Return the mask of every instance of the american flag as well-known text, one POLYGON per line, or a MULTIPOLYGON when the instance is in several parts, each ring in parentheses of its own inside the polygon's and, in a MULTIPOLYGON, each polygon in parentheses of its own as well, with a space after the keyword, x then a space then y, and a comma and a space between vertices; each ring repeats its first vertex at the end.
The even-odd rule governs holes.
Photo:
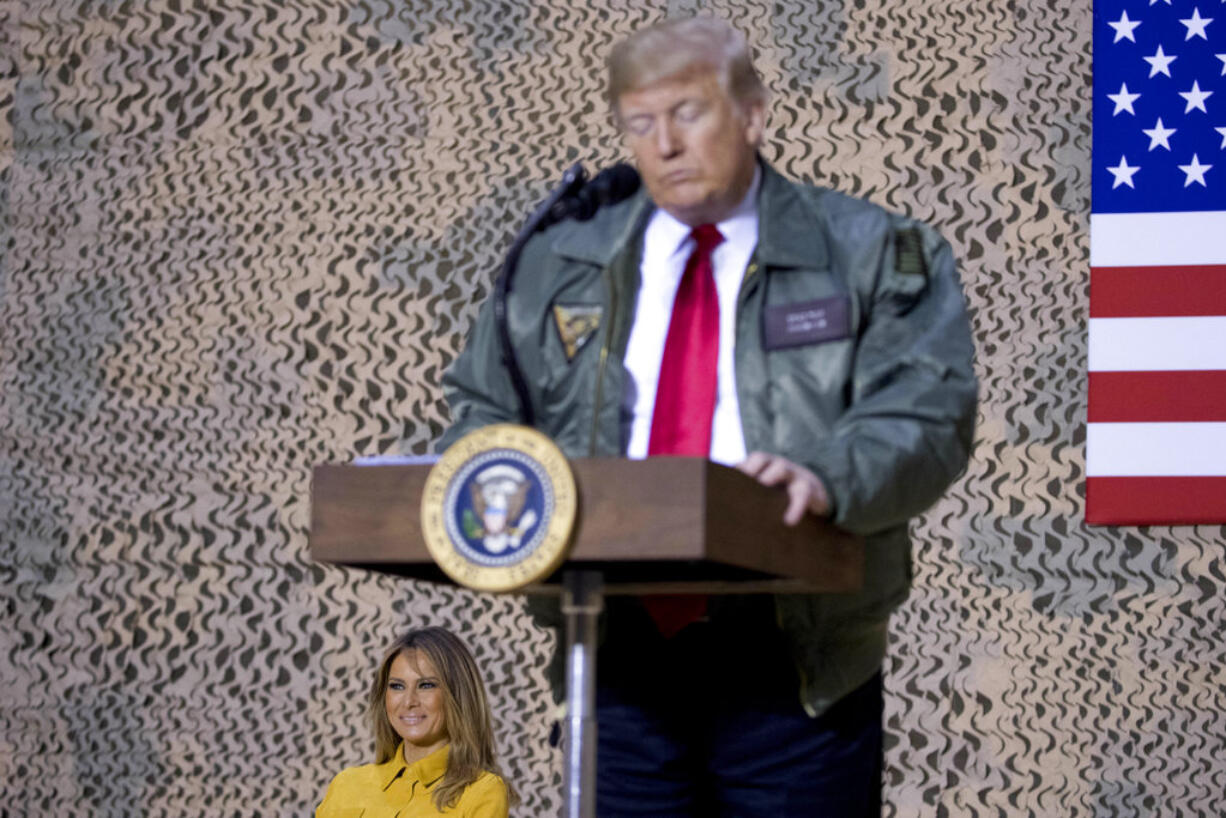
POLYGON ((1093 524, 1226 523, 1226 0, 1096 0, 1094 14, 1093 144, 1086 519, 1093 524))

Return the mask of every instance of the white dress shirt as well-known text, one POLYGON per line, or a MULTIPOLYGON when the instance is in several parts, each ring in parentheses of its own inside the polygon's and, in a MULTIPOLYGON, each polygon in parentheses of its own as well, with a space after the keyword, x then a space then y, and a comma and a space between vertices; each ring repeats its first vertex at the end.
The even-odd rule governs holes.
MULTIPOLYGON (((657 208, 645 229, 636 312, 624 360, 629 376, 622 404, 631 417, 627 456, 638 460, 647 456, 658 378, 674 300, 688 259, 695 243, 690 237, 691 228, 657 208)), ((757 169, 748 194, 730 216, 716 225, 724 240, 711 254, 720 311, 717 392, 709 460, 734 466, 746 457, 746 451, 738 405, 733 357, 737 299, 749 260, 758 240, 757 200, 761 171, 757 169)))

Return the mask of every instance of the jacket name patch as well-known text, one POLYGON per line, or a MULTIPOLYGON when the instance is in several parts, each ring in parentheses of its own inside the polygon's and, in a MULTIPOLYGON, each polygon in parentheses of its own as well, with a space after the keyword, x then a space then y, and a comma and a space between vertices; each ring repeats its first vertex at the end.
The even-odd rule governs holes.
POLYGON ((594 336, 600 325, 602 306, 586 304, 554 304, 553 309, 556 326, 568 360, 571 361, 587 342, 594 336))
POLYGON ((805 345, 845 338, 849 336, 849 299, 845 294, 817 300, 765 307, 764 313, 763 336, 765 349, 772 350, 805 345))

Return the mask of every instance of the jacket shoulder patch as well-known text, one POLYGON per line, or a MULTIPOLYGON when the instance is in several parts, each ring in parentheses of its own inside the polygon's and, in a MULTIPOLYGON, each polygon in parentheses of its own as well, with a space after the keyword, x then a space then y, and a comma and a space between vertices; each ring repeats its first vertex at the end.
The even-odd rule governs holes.
POLYGON ((895 232, 895 266, 899 273, 910 275, 918 275, 927 279, 927 265, 924 257, 922 236, 917 228, 906 228, 895 232))

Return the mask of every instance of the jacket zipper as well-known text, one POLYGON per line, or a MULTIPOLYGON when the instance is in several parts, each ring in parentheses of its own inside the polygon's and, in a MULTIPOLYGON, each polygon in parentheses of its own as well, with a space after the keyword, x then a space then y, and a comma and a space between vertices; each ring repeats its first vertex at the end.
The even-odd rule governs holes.
POLYGON ((604 338, 600 352, 598 364, 596 385, 592 415, 592 421, 589 445, 589 456, 597 456, 597 438, 602 400, 603 384, 607 360, 611 345, 617 313, 617 299, 610 269, 607 265, 602 271, 602 277, 605 281, 608 293, 609 310, 605 326, 604 338))
MULTIPOLYGON (((734 346, 741 334, 741 323, 745 316, 745 308, 755 275, 759 272, 760 265, 757 259, 757 252, 755 248, 742 279, 738 292, 734 331, 734 346)), ((746 402, 741 394, 741 385, 739 377, 736 382, 736 387, 739 411, 739 419, 744 437, 747 453, 754 450, 752 443, 756 443, 757 430, 749 428, 745 421, 744 407, 746 402), (751 433, 755 439, 750 439, 751 433)), ((734 373, 738 370, 737 363, 734 356, 733 367, 734 373)))

